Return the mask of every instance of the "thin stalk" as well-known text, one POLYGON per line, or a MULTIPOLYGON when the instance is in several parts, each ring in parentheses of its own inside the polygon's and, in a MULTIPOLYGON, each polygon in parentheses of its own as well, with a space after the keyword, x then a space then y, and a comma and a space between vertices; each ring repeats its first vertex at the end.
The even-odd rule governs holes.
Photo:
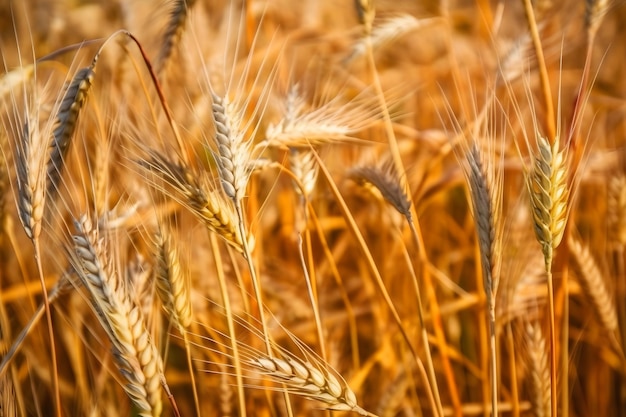
POLYGON ((234 325, 234 321, 224 273, 222 266, 222 260, 216 234, 209 233, 216 269, 221 296, 226 314, 227 323, 231 344, 233 361, 234 363, 240 413, 240 417, 246 417, 246 405, 243 378, 243 374, 237 340, 234 325))
POLYGON ((48 334, 50 343, 51 367, 50 371, 51 377, 52 387, 54 398, 55 415, 58 417, 62 417, 58 373, 58 368, 56 356, 56 351, 50 306, 50 302, 45 282, 41 260, 41 254, 39 240, 40 239, 36 238, 33 241, 36 262, 41 285, 48 330, 48 334))
POLYGON ((180 328, 183 337, 183 341, 185 346, 187 363, 189 369, 190 381, 192 389, 194 400, 195 409, 197 417, 201 417, 200 401, 198 395, 198 391, 192 362, 190 342, 189 343, 188 332, 181 325, 180 328))
POLYGON ((418 310, 418 315, 420 326, 420 332, 425 351, 428 374, 437 407, 437 412, 439 416, 444 416, 436 374, 426 327, 424 317, 424 310, 418 281, 416 273, 412 263, 410 255, 405 245, 403 245, 403 252, 412 280, 411 280, 415 291, 418 310))
POLYGON ((551 145, 556 141, 555 113, 548 73, 540 37, 531 0, 524 0, 524 7, 536 55, 541 84, 546 108, 545 118, 548 140, 551 145))
POLYGON ((545 263, 547 278, 548 296, 549 316, 550 346, 551 344, 550 353, 551 390, 551 410, 552 416, 557 417, 557 372, 556 343, 555 314, 554 292, 553 283, 552 258, 548 257, 545 263))
POLYGON ((271 358, 273 357, 272 347, 265 317, 264 306, 262 299, 261 288, 260 282, 256 272, 256 268, 253 261, 247 237, 243 208, 240 201, 236 199, 235 206, 238 218, 238 228, 242 241, 243 255, 247 263, 251 278, 253 289, 258 307, 259 315, 259 319, 261 323, 267 355, 271 358))
POLYGON ((299 255, 304 276, 316 324, 317 336, 318 336, 321 354, 322 359, 327 360, 326 352, 325 348, 322 324, 316 295, 313 288, 314 283, 309 273, 304 257, 302 236, 299 232, 298 237, 298 245, 299 255))

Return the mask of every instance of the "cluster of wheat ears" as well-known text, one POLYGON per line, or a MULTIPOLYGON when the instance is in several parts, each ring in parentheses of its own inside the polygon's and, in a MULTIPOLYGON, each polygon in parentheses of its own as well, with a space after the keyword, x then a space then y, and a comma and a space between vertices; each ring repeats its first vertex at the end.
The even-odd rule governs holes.
POLYGON ((626 416, 626 51, 626 5, 616 0, 462 0, 438 1, 346 0, 221 0, 103 1, 1 0, 0 45, 4 68, 0 85, 0 416, 290 416, 323 415, 403 416, 626 416))

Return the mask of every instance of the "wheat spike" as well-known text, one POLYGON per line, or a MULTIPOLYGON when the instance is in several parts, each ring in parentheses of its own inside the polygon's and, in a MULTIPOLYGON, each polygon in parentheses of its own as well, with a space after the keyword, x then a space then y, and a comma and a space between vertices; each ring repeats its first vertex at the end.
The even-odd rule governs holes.
POLYGON ((547 264, 552 261, 554 251, 561 242, 567 219, 567 207, 568 199, 566 159, 563 151, 558 150, 558 139, 551 145, 546 138, 539 136, 538 141, 538 155, 535 156, 533 169, 527 180, 533 215, 535 234, 542 247, 542 251, 547 264))
POLYGON ((395 177, 395 173, 390 169, 383 169, 372 166, 364 166, 351 169, 348 176, 362 185, 372 185, 377 189, 385 200, 410 221, 412 216, 410 210, 411 204, 407 196, 401 188, 399 180, 395 177))
POLYGON ((474 142, 465 156, 469 166, 469 183, 476 227, 484 272, 484 288, 490 297, 494 297, 497 287, 498 269, 500 240, 497 225, 499 221, 500 212, 498 192, 492 167, 484 164, 482 155, 474 142))
POLYGON ((77 125, 77 121, 95 77, 95 59, 94 64, 79 70, 74 77, 67 89, 58 109, 56 119, 57 125, 53 132, 53 137, 50 146, 50 155, 47 169, 48 177, 48 191, 52 192, 56 190, 61 176, 61 172, 70 142, 77 125))
POLYGON ((525 328, 525 332, 527 344, 527 353, 526 362, 527 368, 530 374, 529 383, 530 384, 532 411, 536 417, 546 417, 550 416, 551 393, 550 384, 550 373, 546 342, 540 327, 537 323, 533 324, 528 323, 525 328))
POLYGON ((248 365, 259 372, 277 382, 285 384, 291 393, 325 403, 329 410, 344 411, 352 411, 365 416, 371 415, 357 404, 355 393, 345 383, 334 375, 321 367, 307 361, 303 361, 296 357, 284 354, 282 358, 261 356, 249 360, 248 365))
POLYGON ((41 230, 41 223, 43 216, 46 198, 45 176, 46 154, 45 140, 39 129, 38 113, 36 109, 34 115, 29 115, 19 136, 17 148, 16 165, 18 188, 18 207, 19 217, 26 234, 31 240, 35 240, 39 237, 41 230))
POLYGON ((596 33, 602 21, 608 10, 609 6, 609 0, 585 0, 586 7, 585 14, 585 23, 590 33, 596 33))
POLYGON ((147 331, 139 307, 132 303, 123 282, 103 256, 106 252, 104 242, 93 228, 89 219, 85 216, 74 223, 78 233, 72 237, 74 245, 74 263, 77 274, 91 296, 92 306, 96 313, 113 346, 113 352, 118 369, 127 382, 124 389, 137 408, 138 414, 142 416, 160 416, 162 408, 160 386, 163 366, 160 356, 147 331))
POLYGON ((203 222, 210 231, 215 232, 241 253, 243 250, 242 238, 237 226, 238 222, 235 210, 223 197, 219 192, 209 190, 200 183, 201 179, 184 167, 173 163, 154 152, 150 161, 143 161, 139 164, 155 173, 174 190, 166 192, 177 201, 187 208, 203 222))
POLYGON ((170 15, 170 18, 166 27, 161 44, 161 47, 157 61, 157 67, 161 70, 164 68, 172 54, 176 45, 182 37, 186 21, 189 14, 189 10, 193 7, 195 0, 174 0, 170 15))
POLYGON ((165 309, 176 324, 184 329, 190 326, 192 319, 191 296, 188 279, 183 272, 179 259, 178 250, 170 232, 166 227, 157 232, 155 246, 156 264, 156 284, 157 292, 165 309))
POLYGON ((612 332, 617 329, 618 325, 617 313, 614 300, 608 288, 603 274, 588 247, 576 238, 570 237, 568 240, 568 245, 578 273, 576 275, 581 286, 583 294, 589 299, 601 323, 607 330, 612 332))
POLYGON ((289 153, 289 162, 291 170, 297 180, 296 192, 306 200, 314 190, 318 174, 318 167, 312 150, 301 150, 297 148, 290 148, 289 153))
POLYGON ((244 197, 249 175, 247 167, 250 156, 250 143, 243 138, 243 133, 240 129, 241 123, 240 117, 234 109, 233 105, 226 99, 212 92, 212 113, 216 131, 217 151, 215 156, 221 181, 225 194, 235 202, 241 201, 244 197))

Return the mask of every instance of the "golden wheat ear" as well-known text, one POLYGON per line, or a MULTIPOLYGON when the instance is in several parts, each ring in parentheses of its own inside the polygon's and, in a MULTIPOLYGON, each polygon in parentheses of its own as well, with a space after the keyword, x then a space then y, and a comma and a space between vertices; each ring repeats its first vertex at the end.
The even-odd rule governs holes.
POLYGON ((72 236, 73 246, 72 263, 81 282, 89 292, 92 306, 113 347, 113 355, 119 371, 125 380, 124 389, 136 408, 139 415, 147 417, 159 417, 162 410, 160 386, 164 380, 162 359, 147 330, 139 307, 132 302, 125 285, 113 264, 113 260, 107 258, 106 242, 98 234, 88 217, 84 216, 75 222, 76 234, 72 236))
POLYGON ((170 13, 170 18, 163 34, 160 51, 156 62, 157 72, 161 72, 165 70, 175 50, 183 35, 185 24, 188 18, 190 10, 196 2, 196 0, 174 0, 170 13))

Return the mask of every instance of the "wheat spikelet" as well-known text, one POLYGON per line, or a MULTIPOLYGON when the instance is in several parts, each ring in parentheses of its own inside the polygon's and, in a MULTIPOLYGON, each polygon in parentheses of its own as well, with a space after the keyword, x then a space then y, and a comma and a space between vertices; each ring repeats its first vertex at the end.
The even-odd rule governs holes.
POLYGON ((411 204, 407 196, 402 189, 399 181, 395 176, 391 169, 383 169, 373 166, 362 166, 350 170, 349 175, 351 178, 362 185, 373 185, 380 193, 385 200, 410 221, 411 221, 411 212, 410 210, 411 204))
POLYGON ((538 141, 538 155, 535 156, 533 170, 527 178, 527 186, 529 191, 533 216, 535 234, 542 247, 542 251, 547 264, 552 261, 554 251, 559 245, 563 235, 567 219, 567 205, 568 199, 566 159, 563 151, 558 150, 558 139, 551 145, 546 138, 539 136, 538 141))
POLYGON ((617 313, 614 300, 608 288, 602 272, 595 260, 588 247, 576 238, 570 237, 567 242, 578 273, 576 275, 581 286, 582 292, 590 301, 601 323, 607 330, 612 332, 616 330, 618 325, 617 313))
POLYGON ((608 190, 607 217, 609 241, 615 246, 622 247, 626 244, 626 176, 622 174, 610 177, 608 190))
POLYGON ((48 191, 51 192, 57 189, 65 156, 69 147, 72 136, 76 128, 79 115, 92 85, 95 74, 95 60, 92 65, 79 70, 74 77, 68 87, 58 109, 56 119, 57 125, 53 132, 53 137, 49 148, 51 148, 47 170, 48 176, 48 191))
POLYGON ((193 6, 196 0, 174 0, 170 14, 170 18, 164 32, 161 47, 157 61, 157 67, 161 70, 164 68, 172 54, 174 49, 181 38, 183 33, 185 24, 190 10, 193 6))
POLYGON ((156 263, 156 284, 157 292, 165 309, 176 324, 184 329, 190 326, 192 319, 192 314, 189 284, 188 279, 183 272, 179 260, 178 250, 170 232, 167 228, 162 228, 156 235, 155 249, 156 263))
POLYGON ((235 202, 241 201, 244 197, 249 175, 247 167, 250 156, 250 142, 244 139, 241 129, 241 120, 234 107, 227 99, 212 93, 212 113, 216 131, 217 151, 215 156, 222 187, 226 195, 235 202))
POLYGON ((540 327, 537 323, 533 324, 528 323, 525 327, 526 344, 527 348, 526 365, 530 375, 529 382, 531 394, 530 400, 532 405, 532 410, 536 417, 546 417, 550 416, 551 393, 550 384, 550 371, 549 367, 546 341, 543 335, 540 327))
POLYGON ((160 416, 162 408, 160 389, 162 374, 162 364, 161 359, 146 329, 139 307, 132 304, 124 284, 103 254, 106 253, 104 242, 93 228, 89 219, 85 216, 75 223, 77 234, 73 235, 74 253, 73 260, 77 274, 91 296, 93 307, 113 346, 113 353, 119 370, 127 382, 124 389, 137 408, 138 414, 142 416, 160 416))
POLYGON ((31 240, 35 240, 39 237, 41 230, 41 225, 46 199, 46 178, 45 174, 46 158, 46 151, 45 140, 39 129, 38 110, 34 109, 34 114, 29 114, 23 128, 18 136, 17 154, 15 160, 17 174, 18 196, 18 214, 26 234, 31 240))
POLYGON ((209 190, 200 183, 201 178, 192 174, 189 170, 182 166, 173 163, 154 152, 150 160, 139 162, 143 167, 155 173, 174 190, 165 191, 172 197, 188 209, 202 221, 209 230, 216 233, 240 252, 244 251, 241 235, 237 227, 238 222, 236 213, 219 192, 209 190))
POLYGON ((354 392, 341 380, 325 369, 308 361, 303 361, 293 355, 282 355, 282 358, 261 356, 248 360, 247 365, 275 381, 286 385, 289 392, 303 397, 322 402, 327 405, 328 410, 347 411, 352 411, 364 416, 371 415, 359 406, 358 406, 354 392))

